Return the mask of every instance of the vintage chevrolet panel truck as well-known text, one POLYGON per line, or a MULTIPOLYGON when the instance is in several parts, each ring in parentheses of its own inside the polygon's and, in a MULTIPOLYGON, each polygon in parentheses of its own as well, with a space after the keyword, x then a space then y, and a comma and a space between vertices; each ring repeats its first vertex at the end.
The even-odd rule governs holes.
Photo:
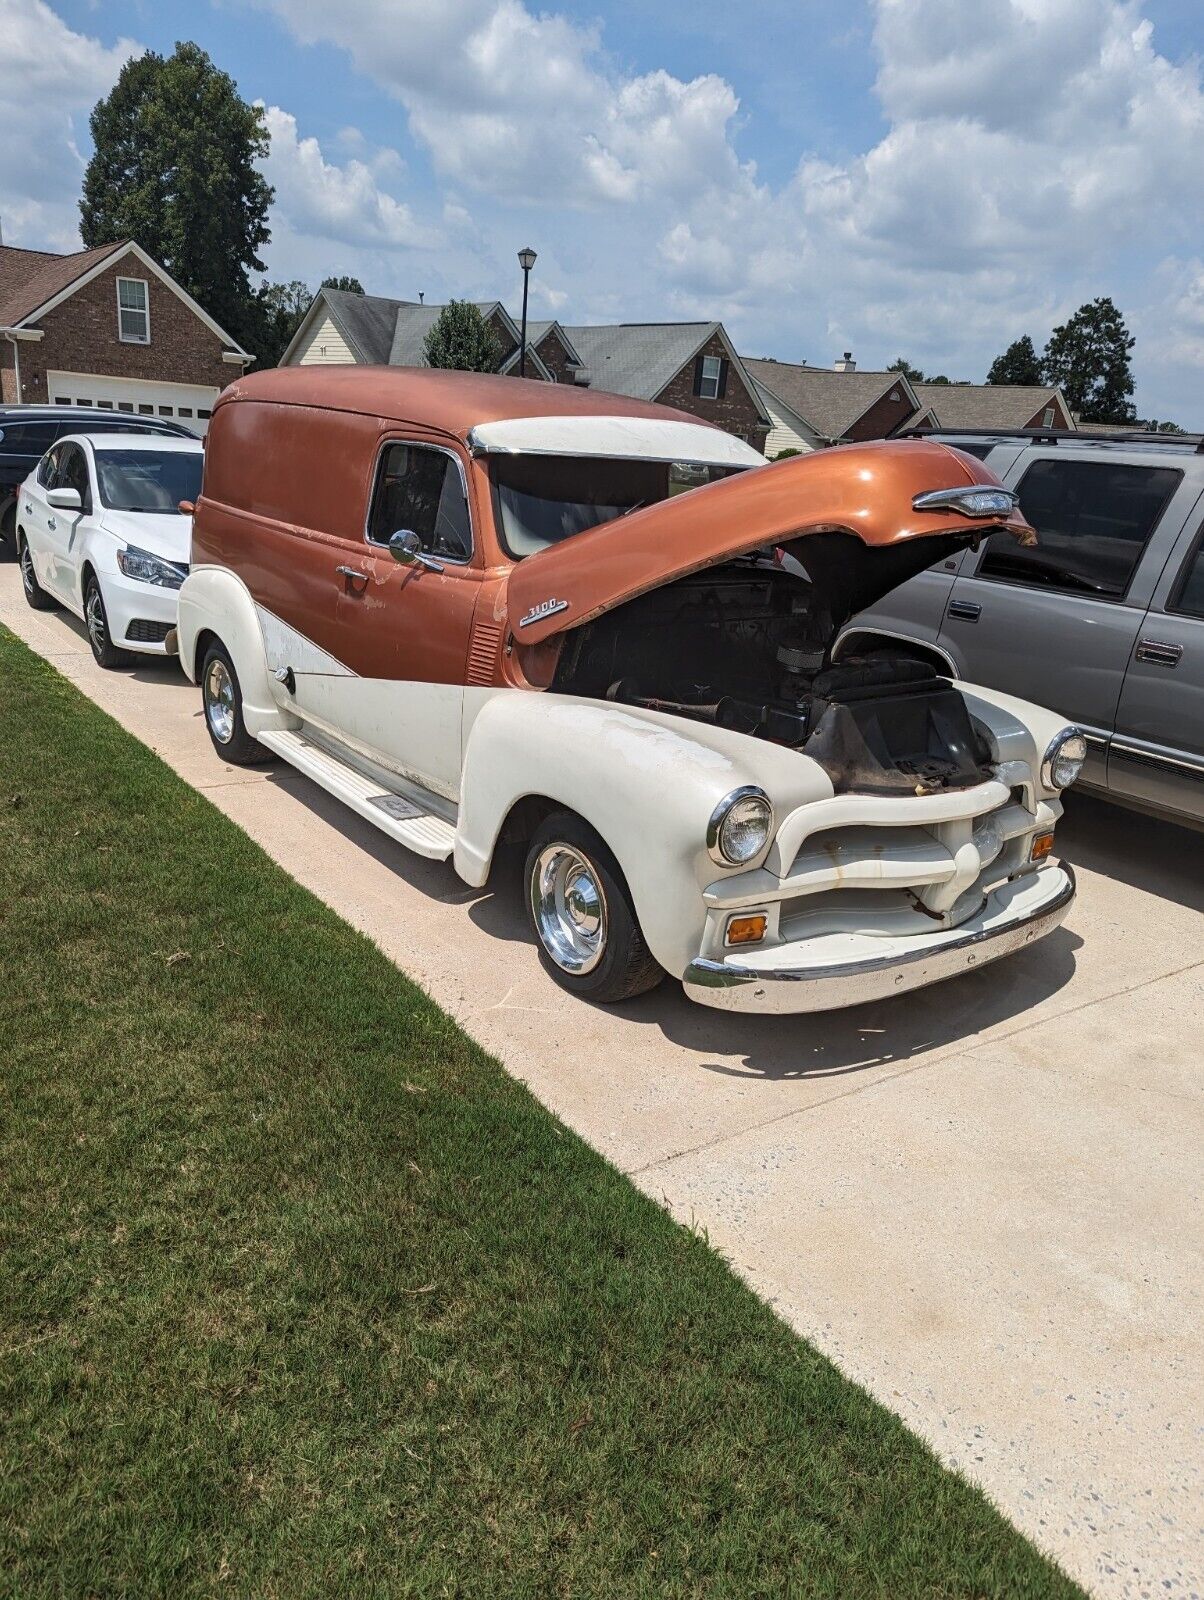
POLYGON ((180 594, 178 646, 218 751, 235 763, 281 755, 409 849, 453 863, 469 885, 484 886, 502 842, 524 846, 527 912, 545 965, 565 987, 598 1001, 623 1000, 671 973, 702 1004, 755 1011, 815 1011, 899 993, 1016 951, 1059 925, 1074 896, 1073 874, 1050 855, 1061 790, 1077 776, 1085 750, 1080 732, 1037 706, 941 677, 934 668, 888 650, 832 662, 831 647, 846 619, 924 567, 1003 528, 1025 543, 1034 535, 983 463, 944 444, 919 441, 846 447, 770 466, 739 440, 664 407, 520 380, 421 370, 291 368, 236 380, 213 409, 189 575, 180 594))

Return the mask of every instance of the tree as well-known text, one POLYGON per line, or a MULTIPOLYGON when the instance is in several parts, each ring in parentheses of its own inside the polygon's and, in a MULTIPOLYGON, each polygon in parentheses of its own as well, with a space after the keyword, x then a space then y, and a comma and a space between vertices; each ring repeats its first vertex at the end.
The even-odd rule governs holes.
POLYGON ((924 375, 922 371, 908 362, 904 357, 900 356, 887 366, 886 371, 899 373, 908 379, 912 383, 925 381, 924 375))
POLYGON ((1024 335, 1012 343, 993 363, 988 373, 986 381, 988 385, 1039 385, 1043 382, 1041 363, 1030 336, 1024 335))
POLYGON ((1139 419, 1137 426, 1151 432, 1173 435, 1184 435, 1187 431, 1172 420, 1144 419, 1139 419))
POLYGON ((473 303, 453 299, 443 308, 424 341, 424 353, 430 367, 490 373, 498 371, 502 353, 493 330, 473 303))
POLYGON ((362 283, 355 276, 339 276, 323 278, 321 287, 363 295, 365 293, 362 283))
POLYGON ((156 258, 205 310, 252 350, 256 318, 248 273, 265 269, 257 253, 270 237, 266 216, 274 193, 254 164, 268 153, 269 137, 260 108, 243 101, 232 78, 214 66, 208 55, 195 43, 181 42, 169 58, 151 52, 127 63, 110 95, 96 104, 89 121, 95 150, 86 170, 81 201, 81 235, 87 248, 130 237, 156 258))
POLYGON ((284 283, 264 282, 254 296, 250 319, 254 324, 252 338, 258 366, 264 367, 277 365, 283 353, 299 327, 314 298, 313 291, 301 280, 294 280, 284 283))
POLYGON ((1083 305, 1066 323, 1054 328, 1042 359, 1042 377, 1047 384, 1060 385, 1073 411, 1089 422, 1134 422, 1136 413, 1131 402, 1134 387, 1129 354, 1135 343, 1111 298, 1102 296, 1083 305))

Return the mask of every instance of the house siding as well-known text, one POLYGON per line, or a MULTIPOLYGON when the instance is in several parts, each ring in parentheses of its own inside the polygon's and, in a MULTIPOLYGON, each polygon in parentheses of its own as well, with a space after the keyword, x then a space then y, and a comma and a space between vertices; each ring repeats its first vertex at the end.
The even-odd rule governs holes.
POLYGON ((15 403, 17 399, 14 349, 11 343, 6 340, 0 342, 0 403, 15 403))
POLYGON ((494 333, 499 351, 499 362, 504 362, 509 355, 517 348, 516 343, 501 315, 495 310, 487 320, 489 326, 494 333))
POLYGON ((224 342, 203 323, 155 273, 127 253, 31 326, 40 327, 45 335, 39 343, 24 345, 21 352, 22 399, 28 403, 47 403, 46 373, 54 370, 223 388, 239 371, 222 361, 224 342), (124 343, 118 338, 117 278, 128 276, 147 280, 151 342, 146 345, 124 343))
POLYGON ((766 390, 758 385, 759 398, 770 419, 771 425, 763 450, 767 457, 772 460, 781 452, 788 449, 808 452, 816 448, 819 442, 814 435, 801 432, 796 424, 766 390))
POLYGON ((745 440, 759 450, 764 451, 768 428, 761 415, 756 401, 743 382, 734 363, 729 367, 725 396, 718 399, 703 398, 693 393, 695 364, 698 356, 717 356, 730 361, 729 351, 721 336, 716 332, 654 398, 658 402, 696 415, 745 440))
POLYGON ((904 389, 892 387, 846 430, 841 439, 850 442, 856 442, 886 438, 912 415, 913 407, 904 389))
POLYGON ((1044 415, 1047 409, 1052 409, 1055 414, 1051 425, 1052 429, 1069 431, 1072 426, 1071 420, 1067 418, 1057 397, 1051 397, 1040 406, 1029 420, 1019 426, 1031 429, 1045 428, 1044 415))
POLYGON ((289 365, 356 364, 356 358, 331 317, 327 315, 324 319, 317 319, 290 358, 289 365))
POLYGON ((573 384, 575 368, 570 364, 568 356, 560 339, 554 332, 549 331, 541 341, 533 347, 557 383, 573 384))

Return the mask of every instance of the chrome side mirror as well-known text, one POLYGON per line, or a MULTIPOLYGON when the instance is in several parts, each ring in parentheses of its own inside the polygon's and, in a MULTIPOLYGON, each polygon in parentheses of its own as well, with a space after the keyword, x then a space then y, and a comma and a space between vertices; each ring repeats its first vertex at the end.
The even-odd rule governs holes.
POLYGON ((432 571, 440 572, 444 570, 442 564, 422 551, 420 537, 413 530, 398 530, 390 537, 387 547, 393 559, 402 566, 420 565, 432 571))

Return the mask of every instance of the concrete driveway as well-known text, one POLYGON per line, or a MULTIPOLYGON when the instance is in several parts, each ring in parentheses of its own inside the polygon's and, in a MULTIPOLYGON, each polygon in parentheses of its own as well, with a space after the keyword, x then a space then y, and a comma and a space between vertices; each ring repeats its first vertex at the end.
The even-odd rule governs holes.
POLYGON ((168 664, 109 674, 94 667, 81 627, 63 613, 37 615, 24 606, 15 564, 0 566, 0 619, 202 792, 293 875, 369 936, 551 1109, 682 1220, 697 1225, 782 1316, 899 1415, 1089 1588, 1103 1595, 1194 1595, 1204 1589, 1204 1503, 1200 1197, 1204 1047, 1204 837, 1073 796, 1058 841, 1079 875, 1080 897, 1068 924, 1034 950, 913 996, 824 1017, 747 1021, 689 1006, 674 983, 616 1011, 573 1002, 542 974, 512 895, 468 890, 448 867, 410 856, 289 769, 234 770, 211 753, 195 690, 168 664))

